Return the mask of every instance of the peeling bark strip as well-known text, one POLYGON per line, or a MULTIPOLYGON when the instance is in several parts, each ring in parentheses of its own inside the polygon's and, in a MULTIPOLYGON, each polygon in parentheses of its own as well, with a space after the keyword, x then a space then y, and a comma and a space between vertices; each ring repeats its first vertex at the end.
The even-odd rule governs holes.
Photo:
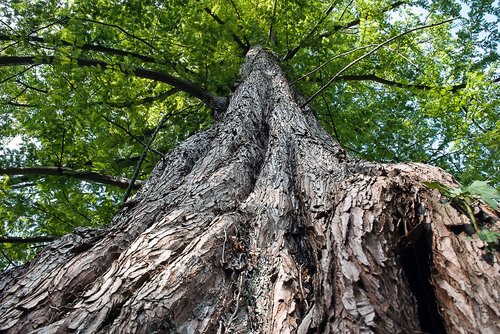
POLYGON ((438 169, 420 164, 377 165, 351 160, 332 138, 319 126, 311 111, 301 109, 283 74, 273 57, 260 48, 253 48, 248 53, 241 84, 232 97, 227 111, 211 129, 189 138, 157 165, 150 179, 106 229, 81 231, 57 241, 45 249, 35 261, 19 269, 4 273, 0 285, 0 331, 7 333, 301 333, 409 333, 421 330, 436 333, 441 327, 452 333, 499 332, 499 258, 491 265, 484 261, 476 240, 450 231, 453 225, 470 223, 463 214, 439 202, 439 195, 424 188, 420 182, 434 180, 451 185, 452 178, 438 169), (424 299, 409 282, 409 268, 425 265, 430 276, 417 275, 411 280, 429 286, 431 294, 424 299), (427 251, 429 259, 405 256, 419 242, 427 251), (426 315, 434 312, 439 314, 431 324, 426 315))

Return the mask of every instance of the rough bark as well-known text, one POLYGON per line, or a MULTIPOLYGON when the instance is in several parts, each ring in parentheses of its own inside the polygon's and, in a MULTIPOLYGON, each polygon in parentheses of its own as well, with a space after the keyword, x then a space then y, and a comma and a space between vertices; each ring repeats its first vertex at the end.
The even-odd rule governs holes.
POLYGON ((311 110, 303 110, 273 57, 258 47, 249 51, 242 73, 242 82, 232 96, 227 111, 211 129, 189 138, 158 164, 147 183, 105 229, 81 230, 54 243, 43 251, 37 259, 23 268, 5 273, 0 285, 0 331, 8 333, 334 333, 408 333, 419 331, 461 333, 476 332, 493 333, 499 331, 499 269, 497 253, 494 262, 485 261, 477 238, 468 238, 455 227, 470 224, 467 216, 440 202, 439 194, 424 187, 422 181, 437 181, 453 186, 451 177, 439 169, 421 164, 382 165, 352 160, 318 124, 311 110))

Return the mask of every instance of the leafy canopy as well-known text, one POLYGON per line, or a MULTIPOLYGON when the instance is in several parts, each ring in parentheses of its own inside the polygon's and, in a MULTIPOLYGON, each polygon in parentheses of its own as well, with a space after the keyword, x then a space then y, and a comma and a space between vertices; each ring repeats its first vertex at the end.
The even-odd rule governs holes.
POLYGON ((499 112, 499 8, 497 0, 436 1, 354 0, 315 1, 305 0, 168 0, 91 0, 59 1, 5 0, 0 5, 0 172, 1 178, 0 199, 1 266, 13 265, 32 256, 43 243, 16 243, 11 237, 61 236, 80 226, 98 226, 110 221, 118 206, 136 185, 146 178, 156 162, 179 141, 211 124, 215 96, 229 96, 236 85, 243 56, 250 46, 261 44, 277 56, 291 81, 310 102, 324 126, 353 155, 379 161, 423 161, 443 167, 465 183, 475 179, 489 179, 494 186, 500 182, 498 170, 500 133, 499 112))

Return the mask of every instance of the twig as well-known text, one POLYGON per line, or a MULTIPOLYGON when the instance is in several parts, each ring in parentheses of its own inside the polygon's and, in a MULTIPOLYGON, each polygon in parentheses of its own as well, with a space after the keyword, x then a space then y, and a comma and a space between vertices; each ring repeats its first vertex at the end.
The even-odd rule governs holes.
POLYGON ((128 199, 134 186, 134 184, 139 174, 142 164, 149 150, 151 145, 156 137, 157 134, 164 123, 173 115, 172 113, 168 113, 163 116, 158 125, 154 131, 141 156, 137 164, 135 172, 130 181, 130 183, 126 191, 123 201, 123 204, 128 199))
MULTIPOLYGON (((138 142, 141 145, 145 148, 146 148, 147 144, 145 143, 139 138, 130 132, 129 130, 122 126, 118 123, 112 120, 106 116, 101 114, 100 116, 106 120, 106 121, 122 130, 128 135, 138 142)), ((154 148, 150 148, 150 150, 160 156, 163 156, 163 154, 156 149, 154 148)))
POLYGON ((7 27, 9 29, 15 34, 17 33, 10 25, 6 23, 2 20, 0 20, 0 24, 1 23, 7 27))
POLYGON ((7 256, 2 248, 0 248, 0 250, 2 254, 6 259, 9 263, 11 265, 14 267, 17 267, 17 265, 7 256))
POLYGON ((48 28, 57 24, 68 20, 68 17, 62 17, 62 18, 55 21, 51 23, 46 25, 46 26, 41 27, 31 31, 28 34, 28 36, 34 33, 44 29, 48 28))
POLYGON ((0 80, 0 84, 2 84, 6 82, 11 79, 23 74, 24 73, 28 71, 34 67, 38 65, 35 64, 30 66, 29 66, 20 72, 10 76, 5 79, 1 81, 0 80))

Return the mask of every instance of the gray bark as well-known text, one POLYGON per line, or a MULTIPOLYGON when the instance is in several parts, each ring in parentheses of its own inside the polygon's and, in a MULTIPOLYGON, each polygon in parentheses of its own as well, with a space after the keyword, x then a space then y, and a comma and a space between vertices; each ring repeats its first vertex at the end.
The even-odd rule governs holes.
POLYGON ((318 124, 311 110, 303 109, 273 57, 258 47, 249 51, 242 73, 242 82, 231 98, 227 111, 211 129, 189 138, 158 164, 147 183, 105 229, 81 230, 54 243, 43 251, 36 260, 20 269, 4 273, 0 286, 0 332, 12 333, 409 333, 421 330, 456 333, 480 332, 489 333, 499 332, 499 275, 498 254, 494 263, 484 261, 478 240, 457 232, 453 227, 471 224, 466 216, 440 201, 439 194, 424 187, 421 181, 436 181, 453 186, 453 179, 441 170, 422 164, 402 164, 382 165, 352 160, 318 124))

